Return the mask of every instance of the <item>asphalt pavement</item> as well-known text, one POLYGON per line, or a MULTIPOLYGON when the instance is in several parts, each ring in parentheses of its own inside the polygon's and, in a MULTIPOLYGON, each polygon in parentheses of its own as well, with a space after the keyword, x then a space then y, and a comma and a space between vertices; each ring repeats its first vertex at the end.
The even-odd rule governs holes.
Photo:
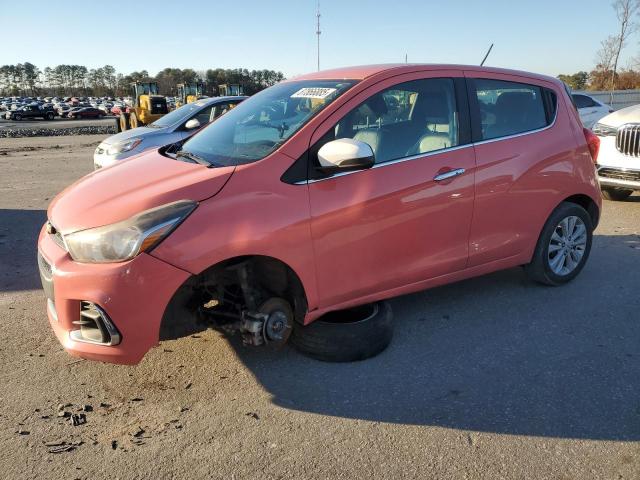
POLYGON ((8 479, 39 478, 197 478, 538 479, 639 479, 640 471, 640 195, 623 202, 606 202, 588 265, 573 283, 556 289, 530 283, 518 268, 391 300, 396 328, 392 345, 375 359, 349 364, 328 364, 308 359, 289 347, 279 351, 246 348, 212 330, 164 343, 151 351, 137 367, 124 367, 79 360, 64 353, 49 327, 36 264, 36 238, 53 195, 92 169, 92 152, 103 136, 0 139, 0 421, 0 476, 8 479), (66 415, 83 415, 86 423, 75 426, 66 415))

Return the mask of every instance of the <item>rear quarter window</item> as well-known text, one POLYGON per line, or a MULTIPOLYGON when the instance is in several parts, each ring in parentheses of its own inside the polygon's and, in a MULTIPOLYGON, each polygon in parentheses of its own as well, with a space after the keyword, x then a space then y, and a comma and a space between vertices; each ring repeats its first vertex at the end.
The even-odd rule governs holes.
POLYGON ((475 79, 475 91, 480 118, 481 140, 488 140, 510 136, 538 130, 551 124, 555 117, 557 106, 557 99, 555 93, 549 89, 535 85, 491 79, 475 79))

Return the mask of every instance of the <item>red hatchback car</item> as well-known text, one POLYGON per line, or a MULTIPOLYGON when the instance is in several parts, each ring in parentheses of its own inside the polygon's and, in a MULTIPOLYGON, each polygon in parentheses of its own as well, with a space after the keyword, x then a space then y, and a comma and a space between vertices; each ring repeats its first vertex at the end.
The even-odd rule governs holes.
POLYGON ((198 320, 240 332, 250 345, 281 345, 289 339, 305 353, 327 360, 358 360, 382 351, 391 339, 391 311, 384 299, 519 265, 536 281, 557 286, 574 278, 585 265, 602 206, 595 166, 599 143, 597 137, 584 129, 564 85, 556 79, 522 72, 470 66, 402 64, 366 66, 319 72, 282 82, 250 98, 176 149, 157 149, 86 176, 58 195, 49 207, 47 223, 40 234, 38 257, 50 324, 64 347, 74 355, 108 362, 137 363, 159 340, 188 331, 198 320))

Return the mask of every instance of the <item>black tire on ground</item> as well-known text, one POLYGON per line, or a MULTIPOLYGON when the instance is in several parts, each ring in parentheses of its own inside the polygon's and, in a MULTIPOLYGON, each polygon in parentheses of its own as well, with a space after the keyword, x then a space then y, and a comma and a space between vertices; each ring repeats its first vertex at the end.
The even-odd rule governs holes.
POLYGON ((623 201, 627 199, 633 192, 633 190, 628 190, 620 188, 602 188, 602 195, 605 199, 613 201, 623 201))
POLYGON ((350 362, 363 360, 374 356, 380 353, 388 346, 391 341, 393 333, 392 311, 388 302, 384 301, 340 311, 331 312, 306 326, 295 324, 291 338, 292 344, 302 353, 318 360, 330 362, 350 362))
POLYGON ((46 120, 53 120, 54 118, 54 114, 52 112, 48 112, 45 116, 46 120))
POLYGON ((19 121, 23 118, 22 117, 20 114, 15 114, 13 117, 14 120, 19 121))
POLYGON ((533 280, 544 285, 557 286, 564 284, 572 280, 578 275, 586 263, 590 253, 592 242, 593 224, 590 216, 585 209, 575 203, 563 202, 554 210, 548 219, 543 228, 536 246, 531 263, 524 266, 526 274, 533 280), (554 272, 550 264, 550 243, 552 237, 559 227, 562 220, 569 217, 577 217, 583 222, 586 229, 586 243, 584 247, 584 251, 577 265, 569 273, 560 275, 554 272))
POLYGON ((125 131, 129 129, 129 115, 125 112, 124 112, 120 114, 119 125, 120 123, 120 129, 121 131, 125 131))

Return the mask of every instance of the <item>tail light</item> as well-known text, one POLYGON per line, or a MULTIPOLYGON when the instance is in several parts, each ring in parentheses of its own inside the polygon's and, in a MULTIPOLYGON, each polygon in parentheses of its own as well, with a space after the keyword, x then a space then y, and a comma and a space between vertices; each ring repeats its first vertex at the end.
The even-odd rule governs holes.
POLYGON ((584 127, 583 130, 589 151, 591 156, 594 163, 596 163, 600 147, 600 138, 596 135, 590 130, 584 127))

